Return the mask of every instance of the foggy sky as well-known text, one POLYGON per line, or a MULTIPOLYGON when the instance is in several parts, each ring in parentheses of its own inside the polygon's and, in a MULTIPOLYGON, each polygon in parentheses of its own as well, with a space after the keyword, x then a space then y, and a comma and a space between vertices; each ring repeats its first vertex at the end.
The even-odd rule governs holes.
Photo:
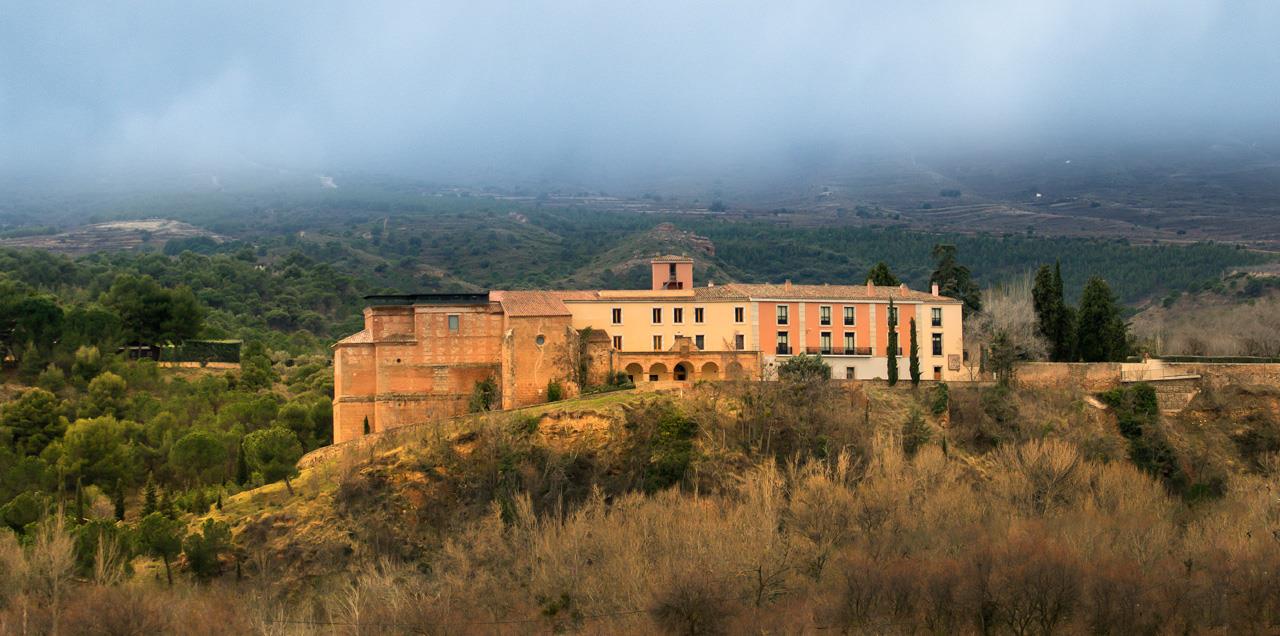
POLYGON ((429 177, 603 168, 615 172, 710 165, 746 158, 785 162, 789 150, 811 144, 832 151, 879 144, 964 147, 1045 139, 1274 131, 1280 121, 1280 3, 1273 0, 1080 0, 723 2, 378 2, 54 3, 0 0, 0 172, 13 175, 39 171, 189 169, 263 165, 318 171, 372 169, 429 177))

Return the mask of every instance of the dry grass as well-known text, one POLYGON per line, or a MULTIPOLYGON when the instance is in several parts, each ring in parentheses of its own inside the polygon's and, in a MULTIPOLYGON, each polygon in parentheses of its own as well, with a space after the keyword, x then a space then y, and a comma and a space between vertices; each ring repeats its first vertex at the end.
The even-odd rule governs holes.
MULTIPOLYGON (((635 405, 596 448, 565 446, 550 449, 536 430, 500 416, 480 418, 466 434, 406 435, 304 474, 294 501, 271 488, 228 500, 224 516, 248 515, 237 538, 245 554, 245 582, 220 581, 209 588, 79 583, 63 617, 64 631, 91 633, 240 633, 445 634, 586 633, 590 634, 845 633, 1273 633, 1280 628, 1280 479, 1275 472, 1233 473, 1222 498, 1189 506, 1119 456, 1100 455, 1093 440, 1109 433, 1071 394, 1014 394, 1019 420, 994 450, 934 439, 908 458, 901 448, 899 417, 881 417, 882 399, 903 410, 925 399, 908 391, 831 392, 818 403, 787 402, 785 396, 706 388, 678 404, 698 425, 696 456, 683 483, 648 495, 610 471, 627 469, 636 458, 621 456, 642 417, 659 416, 635 405), (322 577, 301 578, 289 558, 339 560, 342 567, 322 577), (598 472, 563 473, 569 455, 593 452, 598 472), (351 553, 338 558, 317 546, 343 534, 351 553), (552 506, 546 493, 565 495, 552 506)), ((0 631, 16 631, 17 619, 47 631, 56 606, 48 580, 59 542, 57 530, 26 549, 0 536, 0 631)))

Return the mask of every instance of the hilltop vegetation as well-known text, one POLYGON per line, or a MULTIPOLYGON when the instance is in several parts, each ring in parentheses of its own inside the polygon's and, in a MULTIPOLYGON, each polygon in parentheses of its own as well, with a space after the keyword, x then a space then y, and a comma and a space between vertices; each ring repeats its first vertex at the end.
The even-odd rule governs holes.
MULTIPOLYGON (((1105 398, 1115 405, 1105 411, 1088 405, 1078 389, 923 388, 917 392, 866 385, 852 391, 827 384, 745 384, 703 385, 685 397, 620 393, 541 408, 405 429, 316 460, 293 482, 293 496, 279 483, 228 497, 221 508, 190 518, 191 553, 174 560, 176 587, 166 591, 162 572, 136 557, 132 582, 78 584, 61 618, 63 626, 146 624, 160 630, 224 633, 288 628, 391 633, 663 632, 680 634, 800 631, 977 633, 1270 631, 1280 618, 1280 594, 1270 573, 1280 564, 1276 501, 1280 394, 1271 389, 1226 389, 1206 394, 1179 416, 1162 416, 1140 387, 1105 398), (210 530, 226 523, 232 538, 198 560, 210 530), (190 587, 183 579, 213 570, 215 585, 190 587), (183 623, 198 615, 225 617, 223 621, 183 623)), ((1 621, 11 621, 23 607, 34 625, 48 625, 55 603, 34 575, 0 585, 1 621)), ((38 537, 23 555, 9 542, 0 556, 24 572, 52 547, 38 537)))

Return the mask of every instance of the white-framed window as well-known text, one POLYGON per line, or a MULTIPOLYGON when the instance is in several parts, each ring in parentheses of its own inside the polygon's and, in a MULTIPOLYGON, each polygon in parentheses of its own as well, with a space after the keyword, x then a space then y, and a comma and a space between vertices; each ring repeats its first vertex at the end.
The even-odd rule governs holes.
POLYGON ((659 307, 653 307, 652 310, 652 320, 653 324, 661 324, 662 320, 662 309, 659 307))
POLYGON ((694 336, 694 343, 697 349, 701 350, 705 350, 705 338, 703 334, 698 334, 694 336))
POLYGON ((611 309, 611 318, 612 324, 619 325, 617 324, 622 324, 623 318, 623 311, 621 307, 615 307, 611 309))
POLYGON ((457 333, 460 329, 460 316, 455 314, 451 314, 447 316, 448 331, 452 333, 457 333))
POLYGON ((657 351, 661 351, 662 347, 663 337, 660 335, 653 335, 653 350, 657 351))
POLYGON ((822 326, 830 326, 831 324, 832 315, 831 306, 824 306, 819 306, 819 324, 822 326))
POLYGON ((779 325, 787 325, 789 321, 789 306, 779 304, 776 308, 776 323, 779 325))
POLYGON ((843 324, 846 326, 854 326, 856 323, 856 312, 854 306, 845 306, 843 309, 843 324))
POLYGON ((931 326, 936 327, 942 326, 942 309, 937 307, 931 309, 931 326))
POLYGON ((616 335, 612 337, 612 342, 614 350, 622 350, 622 345, 623 341, 621 335, 616 335))
POLYGON ((694 323, 700 324, 704 322, 704 308, 700 307, 694 307, 694 323))
POLYGON ((777 331, 777 345, 776 352, 779 354, 790 354, 789 341, 789 332, 785 331, 777 331))
POLYGON ((745 323, 745 307, 734 307, 734 319, 735 323, 745 323))
POLYGON ((931 335, 932 355, 937 356, 943 355, 943 337, 941 333, 934 333, 931 335))
POLYGON ((820 354, 829 355, 832 353, 832 336, 831 332, 825 331, 820 333, 820 354))
POLYGON ((683 324, 683 308, 677 307, 673 309, 673 323, 678 324, 683 324))
POLYGON ((740 333, 735 334, 735 350, 745 350, 745 335, 740 333))
POLYGON ((853 354, 856 349, 856 333, 852 332, 845 332, 843 337, 844 341, 845 354, 853 354))

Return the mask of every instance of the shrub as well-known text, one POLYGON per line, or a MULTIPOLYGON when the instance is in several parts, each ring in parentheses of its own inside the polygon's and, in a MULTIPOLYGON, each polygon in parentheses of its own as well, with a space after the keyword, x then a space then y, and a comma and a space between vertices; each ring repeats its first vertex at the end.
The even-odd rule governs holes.
POLYGON ((929 442, 932 437, 932 429, 919 412, 913 409, 903 426, 902 432, 903 450, 908 457, 913 457, 919 449, 929 442))
POLYGON ((944 382, 938 382, 935 386, 932 395, 930 405, 930 409, 933 415, 940 416, 948 410, 950 398, 950 393, 948 385, 944 382))
POLYGON ((476 382, 468 403, 468 411, 474 413, 488 411, 494 408, 498 401, 498 387, 495 378, 491 376, 480 381, 476 382))
POLYGON ((199 533, 189 534, 183 542, 182 550, 194 575, 201 580, 207 580, 221 572, 220 556, 231 549, 231 532, 228 523, 206 518, 199 533))
POLYGON ((553 402, 561 400, 563 397, 563 386, 559 380, 553 380, 548 383, 546 391, 548 402, 553 402))

